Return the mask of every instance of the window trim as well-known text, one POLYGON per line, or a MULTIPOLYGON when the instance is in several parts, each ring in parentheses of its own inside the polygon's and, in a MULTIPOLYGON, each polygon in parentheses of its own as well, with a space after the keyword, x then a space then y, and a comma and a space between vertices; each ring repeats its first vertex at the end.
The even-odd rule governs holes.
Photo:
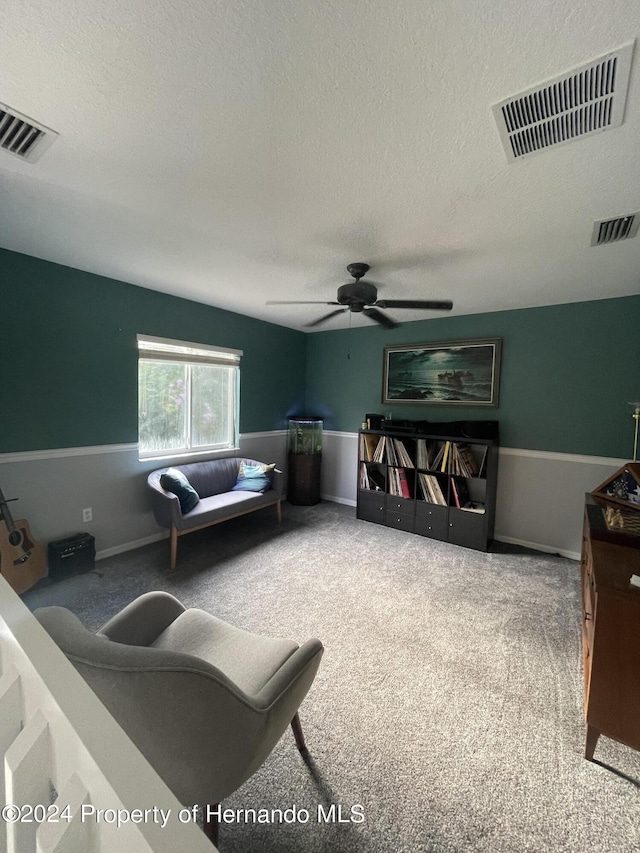
MULTIPOLYGON (((156 362, 167 361, 176 364, 194 365, 201 364, 215 365, 230 368, 235 374, 235 384, 230 378, 229 385, 232 393, 227 414, 231 429, 231 443, 215 444, 206 446, 173 448, 166 450, 141 450, 138 437, 138 461, 178 459, 192 459, 196 457, 228 454, 239 450, 240 359, 243 354, 242 350, 233 349, 139 334, 137 338, 138 356, 138 371, 140 361, 156 362)), ((190 369, 187 373, 189 407, 186 413, 186 437, 191 440, 191 415, 192 403, 190 375, 190 369)))

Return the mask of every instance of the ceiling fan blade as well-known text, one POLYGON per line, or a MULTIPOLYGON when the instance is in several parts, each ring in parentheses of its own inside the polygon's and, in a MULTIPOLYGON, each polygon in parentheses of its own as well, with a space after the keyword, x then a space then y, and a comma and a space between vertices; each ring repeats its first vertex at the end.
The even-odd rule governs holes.
POLYGON ((337 305, 341 303, 334 301, 274 301, 270 300, 265 302, 265 304, 270 305, 278 305, 301 304, 309 304, 332 305, 337 305))
MULTIPOLYGON (((345 308, 342 308, 335 311, 330 312, 329 314, 325 315, 317 320, 306 324, 305 323, 306 327, 313 327, 318 325, 339 314, 343 313, 349 309, 345 308)), ((338 303, 326 303, 329 304, 340 304, 338 303)))
POLYGON ((387 329, 394 329, 399 325, 393 321, 374 307, 366 308, 361 312, 387 329))
POLYGON ((376 307, 385 308, 415 309, 436 310, 451 310, 453 306, 452 300, 385 300, 379 300, 375 303, 376 307))

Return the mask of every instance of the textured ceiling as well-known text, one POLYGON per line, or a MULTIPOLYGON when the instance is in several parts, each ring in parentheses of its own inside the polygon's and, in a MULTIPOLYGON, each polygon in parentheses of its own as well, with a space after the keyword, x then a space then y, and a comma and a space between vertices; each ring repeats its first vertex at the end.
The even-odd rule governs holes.
MULTIPOLYGON (((471 2, 460 0, 204 0, 4 0, 0 7, 0 100, 61 134, 39 162, 30 164, 0 152, 0 245, 9 249, 297 328, 332 309, 316 306, 266 306, 267 299, 333 300, 350 261, 368 261, 381 298, 452 298, 456 315, 640 293, 640 238, 594 249, 590 245, 593 220, 640 210, 640 51, 636 44, 625 120, 621 127, 508 164, 491 111, 491 105, 636 39, 640 33, 639 0, 559 0, 471 2)), ((399 321, 439 316, 432 312, 388 311, 399 321)), ((341 315, 320 328, 346 328, 349 315, 341 315)), ((352 314, 354 326, 372 322, 352 314)))

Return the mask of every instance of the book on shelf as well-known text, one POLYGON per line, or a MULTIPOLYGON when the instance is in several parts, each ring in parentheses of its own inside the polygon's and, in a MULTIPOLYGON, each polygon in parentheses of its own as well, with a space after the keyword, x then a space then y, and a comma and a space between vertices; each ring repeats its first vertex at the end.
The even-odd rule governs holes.
POLYGON ((458 509, 461 506, 458 492, 457 490, 455 478, 452 475, 450 478, 450 484, 451 494, 453 499, 453 503, 458 509))
POLYGON ((416 443, 416 462, 417 468, 431 470, 463 477, 471 478, 481 476, 485 464, 488 448, 484 448, 482 459, 480 463, 475 458, 470 447, 467 443, 447 440, 437 446, 436 442, 429 442, 423 439, 418 439, 416 443))
POLYGON ((452 500, 452 504, 458 508, 464 507, 470 500, 469 491, 466 478, 462 476, 450 476, 451 483, 450 484, 452 500))
POLYGON ((369 490, 371 488, 366 463, 362 462, 360 466, 360 470, 359 487, 361 489, 369 490))
POLYGON ((386 436, 381 436, 378 441, 371 461, 378 462, 384 462, 386 443, 386 436))
POLYGON ((463 468, 461 458, 459 454, 457 445, 453 444, 450 451, 448 470, 448 473, 461 476, 463 473, 463 468))
POLYGON ((425 499, 427 502, 439 505, 446 506, 447 502, 438 480, 437 476, 420 472, 418 475, 418 482, 425 499))
POLYGON ((422 474, 418 474, 418 486, 422 495, 424 501, 429 503, 433 503, 434 501, 430 495, 422 474))
POLYGON ((418 439, 416 442, 416 466, 420 469, 428 469, 432 467, 432 464, 436 454, 435 443, 424 439, 418 439))
POLYGON ((442 490, 440 482, 437 476, 433 475, 430 475, 430 482, 434 493, 436 498, 436 503, 443 506, 447 506, 447 500, 443 491, 442 490))
POLYGON ((443 442, 430 460, 430 464, 428 466, 429 469, 435 471, 440 470, 445 451, 446 443, 447 442, 443 442))
POLYGON ((402 440, 393 438, 392 442, 398 462, 396 463, 408 468, 414 468, 415 466, 413 461, 403 441, 402 440))
MULTIPOLYGON (((480 472, 480 467, 469 445, 463 443, 461 451, 464 465, 468 472, 468 477, 478 477, 480 472)), ((485 445, 484 452, 486 453, 487 448, 485 445)))
POLYGON ((405 468, 389 466, 388 470, 387 487, 388 493, 394 496, 407 498, 411 498, 411 491, 405 468))
POLYGON ((373 461, 374 456, 379 439, 378 435, 367 433, 360 433, 360 458, 366 461, 373 461))
POLYGON ((397 468, 397 472, 400 491, 401 496, 405 498, 409 498, 411 497, 409 485, 408 483, 405 469, 401 467, 402 468, 397 468))
POLYGON ((449 473, 459 476, 463 476, 469 478, 478 476, 479 470, 478 464, 468 444, 464 443, 453 443, 451 449, 449 473))
POLYGON ((398 474, 398 469, 394 467, 388 467, 387 484, 387 489, 389 494, 396 496, 400 494, 400 488, 398 474))
POLYGON ((450 441, 446 441, 444 445, 442 460, 442 462, 440 467, 440 471, 444 474, 447 470, 447 464, 449 456, 450 451, 451 443, 450 441))
POLYGON ((438 479, 435 475, 431 475, 431 482, 434 493, 436 497, 436 502, 443 506, 447 506, 447 501, 438 479))

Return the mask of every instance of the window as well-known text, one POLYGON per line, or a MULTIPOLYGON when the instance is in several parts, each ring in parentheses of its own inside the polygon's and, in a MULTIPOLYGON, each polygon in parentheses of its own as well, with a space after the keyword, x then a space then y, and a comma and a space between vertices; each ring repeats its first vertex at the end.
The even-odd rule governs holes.
POLYGON ((236 449, 238 444, 239 367, 241 351, 138 335, 139 360, 138 365, 138 396, 139 454, 140 458, 236 449))

